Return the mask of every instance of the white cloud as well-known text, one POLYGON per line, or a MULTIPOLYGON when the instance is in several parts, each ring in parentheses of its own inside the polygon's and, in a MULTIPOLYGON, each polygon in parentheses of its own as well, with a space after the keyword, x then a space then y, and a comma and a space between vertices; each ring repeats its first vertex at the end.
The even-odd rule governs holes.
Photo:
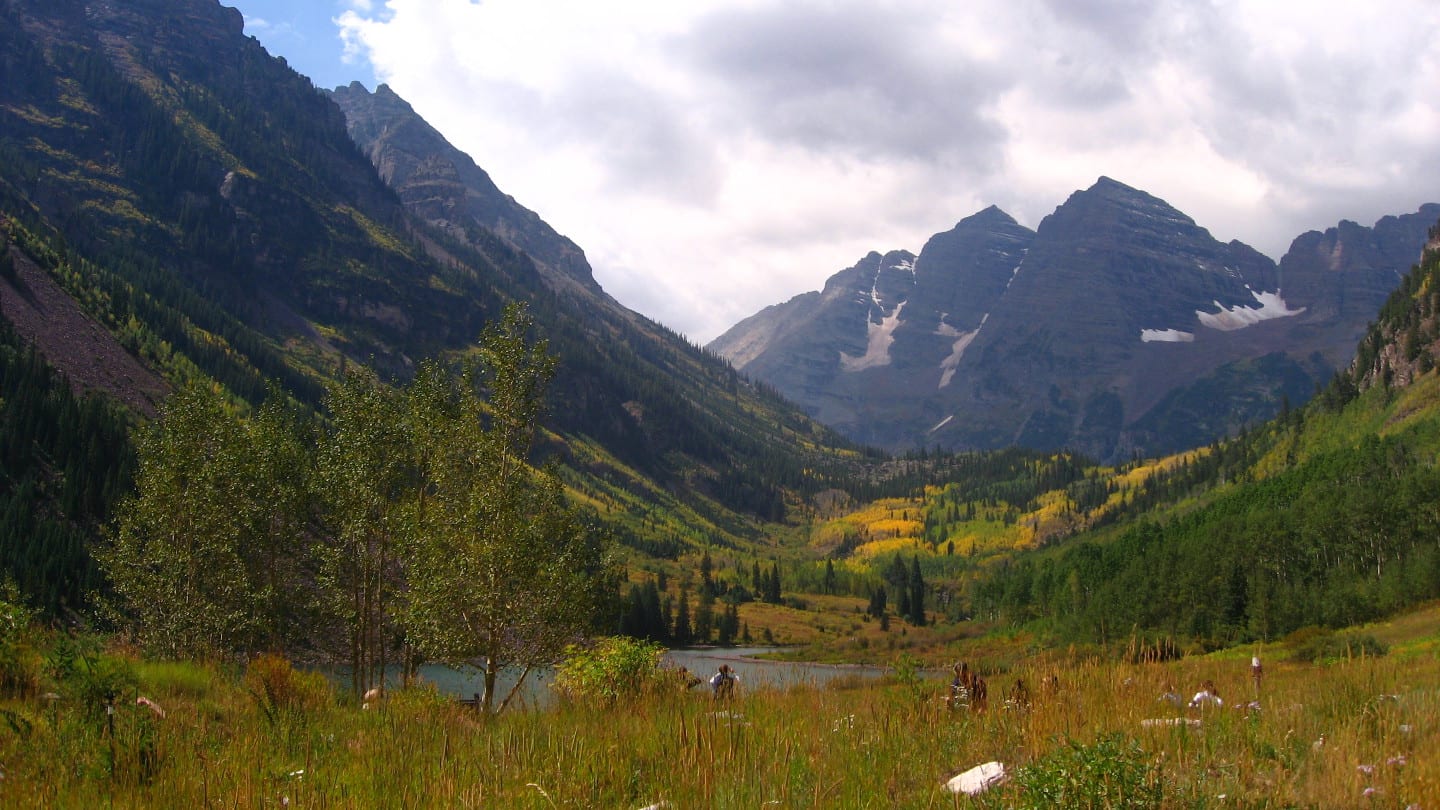
POLYGON ((352 0, 337 21, 348 49, 493 176, 499 185, 586 249, 600 282, 622 302, 703 342, 757 309, 812 288, 872 250, 918 249, 930 235, 993 202, 1032 227, 1070 194, 1104 174, 1168 200, 1222 240, 1240 238, 1277 259, 1295 235, 1346 218, 1366 222, 1440 198, 1440 52, 1440 9, 1430 0, 1288 4, 1243 1, 1037 0, 896 0, 882 5, 768 0, 668 2, 566 0, 352 0))

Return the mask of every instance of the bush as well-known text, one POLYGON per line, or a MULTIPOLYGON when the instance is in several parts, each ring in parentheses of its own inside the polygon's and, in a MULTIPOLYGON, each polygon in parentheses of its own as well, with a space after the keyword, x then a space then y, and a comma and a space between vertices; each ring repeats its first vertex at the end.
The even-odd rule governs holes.
POLYGON ((1293 653, 1290 660, 1306 663, 1313 663, 1363 657, 1378 658, 1388 654, 1388 646, 1370 634, 1352 633, 1328 633, 1309 634, 1293 653))
MULTIPOLYGON (((40 658, 29 642, 33 612, 22 603, 17 586, 11 581, 7 581, 0 588, 0 693, 9 696, 28 696, 38 691, 40 679, 40 658)), ((0 253, 4 253, 4 248, 0 246, 0 253)))
POLYGON ((1008 796, 1007 807, 1024 808, 1082 807, 1091 808, 1147 808, 1163 806, 1166 796, 1166 782, 1160 769, 1149 762, 1138 741, 1117 733, 1101 737, 1089 745, 1071 742, 1031 765, 1018 770, 1014 782, 1019 796, 1008 796))
POLYGON ((665 649, 661 645, 624 636, 614 636, 601 639, 590 647, 567 645, 562 663, 558 666, 552 688, 571 700, 596 702, 608 706, 621 700, 654 690, 668 682, 679 682, 674 678, 666 678, 659 665, 665 649))
POLYGON ((64 696, 73 699, 80 707, 87 720, 96 721, 110 714, 110 708, 129 703, 138 683, 134 668, 129 660, 117 656, 103 654, 98 638, 83 636, 61 636, 55 643, 47 663, 48 673, 64 696))
POLYGON ((332 698, 331 686, 322 674, 315 672, 303 672, 295 670, 289 661, 281 655, 263 654, 251 660, 242 682, 272 725, 292 716, 302 716, 322 708, 330 703, 332 698))

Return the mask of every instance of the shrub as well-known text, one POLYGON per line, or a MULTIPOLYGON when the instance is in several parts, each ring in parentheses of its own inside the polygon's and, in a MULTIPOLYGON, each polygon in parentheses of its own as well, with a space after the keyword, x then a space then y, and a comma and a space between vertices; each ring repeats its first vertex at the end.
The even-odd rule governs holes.
POLYGON ((112 713, 106 710, 128 702, 138 683, 134 668, 128 659, 104 654, 97 638, 82 636, 61 636, 55 643, 47 663, 48 673, 65 696, 74 700, 88 719, 93 721, 112 713))
MULTIPOLYGON (((29 642, 33 612, 24 605, 14 581, 7 581, 0 588, 0 693, 9 696, 27 696, 38 691, 40 676, 40 659, 29 642)), ((4 247, 0 247, 0 254, 5 253, 4 247)))
POLYGON ((1072 741, 1031 765, 1018 770, 1014 782, 1019 795, 1010 796, 1006 806, 1018 808, 1146 808, 1163 806, 1166 796, 1166 784, 1163 773, 1149 762, 1138 741, 1117 733, 1104 736, 1087 745, 1072 741))
POLYGON ((321 673, 296 671, 285 657, 274 654, 263 654, 251 660, 242 682, 268 720, 273 724, 292 716, 301 716, 322 708, 331 701, 332 695, 330 684, 321 673))
POLYGON ((665 650, 661 645, 624 636, 614 636, 601 639, 590 647, 567 645, 562 663, 558 666, 552 688, 571 700, 596 702, 606 705, 656 689, 663 683, 679 680, 666 677, 659 664, 665 650))
POLYGON ((1307 637, 1293 652, 1291 659, 1298 662, 1312 663, 1364 657, 1375 658, 1382 657, 1388 654, 1388 647, 1372 635, 1359 633, 1319 633, 1307 637))

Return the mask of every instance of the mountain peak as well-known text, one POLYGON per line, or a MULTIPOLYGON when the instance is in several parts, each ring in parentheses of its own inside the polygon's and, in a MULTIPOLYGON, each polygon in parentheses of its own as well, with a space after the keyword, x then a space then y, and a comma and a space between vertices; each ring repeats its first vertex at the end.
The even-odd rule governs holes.
POLYGON ((1136 203, 1148 206, 1158 205, 1171 208, 1167 202, 1144 191, 1113 179, 1107 176, 1101 176, 1091 187, 1083 191, 1076 192, 1071 199, 1080 198, 1084 199, 1091 198, 1109 201, 1136 203))
POLYGON ((462 241, 470 239, 475 225, 533 258, 543 279, 557 289, 579 284, 589 294, 602 293, 580 248, 497 187, 487 173, 416 113, 408 102, 382 82, 372 94, 358 82, 337 89, 329 95, 344 113, 349 134, 371 158, 379 172, 415 215, 462 241))
POLYGON ((1014 218, 996 205, 992 204, 984 209, 961 220, 961 223, 970 223, 990 225, 1016 225, 1014 218))

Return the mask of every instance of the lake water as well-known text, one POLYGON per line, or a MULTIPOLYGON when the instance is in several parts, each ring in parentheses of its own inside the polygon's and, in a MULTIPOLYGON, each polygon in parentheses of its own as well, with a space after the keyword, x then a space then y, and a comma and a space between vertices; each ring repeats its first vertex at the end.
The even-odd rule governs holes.
MULTIPOLYGON (((773 650, 765 646, 744 648, 693 648, 666 651, 662 665, 673 668, 683 667, 706 681, 723 664, 728 664, 738 677, 740 689, 786 689, 798 686, 822 686, 837 677, 878 677, 888 672, 888 668, 862 665, 838 665, 760 660, 753 656, 773 650)), ((457 670, 441 666, 422 666, 419 673, 424 681, 435 685, 440 692, 469 699, 483 690, 483 676, 475 670, 457 670)), ((544 707, 554 698, 550 687, 554 671, 547 668, 531 671, 511 708, 544 707)), ((511 689, 520 675, 519 671, 501 672, 497 686, 496 705, 511 689)), ((348 669, 335 672, 337 686, 347 687, 349 683, 348 669)), ((390 673, 391 683, 399 682, 399 669, 390 673)))

